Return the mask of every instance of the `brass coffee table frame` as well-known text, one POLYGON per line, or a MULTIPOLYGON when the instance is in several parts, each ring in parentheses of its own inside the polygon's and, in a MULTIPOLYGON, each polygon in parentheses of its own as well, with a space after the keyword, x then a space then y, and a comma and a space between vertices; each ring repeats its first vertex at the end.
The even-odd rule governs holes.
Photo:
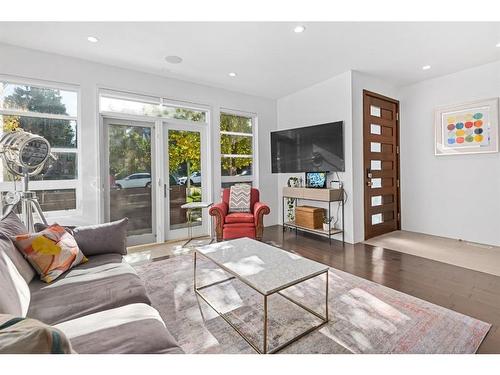
POLYGON ((323 271, 317 272, 295 281, 284 285, 266 294, 261 292, 234 272, 217 263, 202 253, 194 250, 194 291, 199 296, 222 318, 259 354, 275 353, 279 351, 308 334, 329 322, 328 299, 328 269, 323 271), (263 348, 262 350, 232 322, 227 316, 229 314, 219 312, 200 291, 207 288, 226 282, 233 279, 237 279, 245 284, 263 296, 264 301, 263 348), (320 319, 322 322, 310 328, 282 344, 270 350, 268 348, 268 297, 276 293, 320 319), (323 274, 326 276, 325 291, 325 314, 324 316, 304 305, 281 293, 281 291, 288 288, 323 274), (197 255, 200 255, 207 259, 232 276, 228 278, 198 287, 196 282, 197 262, 197 255))

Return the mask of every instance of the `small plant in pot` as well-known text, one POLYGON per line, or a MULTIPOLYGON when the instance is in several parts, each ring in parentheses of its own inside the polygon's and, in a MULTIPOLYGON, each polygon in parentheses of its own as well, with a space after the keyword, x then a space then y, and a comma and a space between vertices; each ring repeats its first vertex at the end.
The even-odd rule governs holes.
POLYGON ((323 218, 323 230, 325 231, 329 231, 330 229, 330 224, 333 218, 334 217, 329 217, 325 215, 323 218))

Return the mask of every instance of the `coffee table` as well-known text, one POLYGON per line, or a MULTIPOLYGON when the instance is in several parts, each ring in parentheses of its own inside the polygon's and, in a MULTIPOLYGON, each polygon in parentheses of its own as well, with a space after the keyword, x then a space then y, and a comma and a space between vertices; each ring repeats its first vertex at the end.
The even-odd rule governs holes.
POLYGON ((196 248, 194 255, 194 291, 199 296, 213 309, 258 353, 275 353, 297 340, 322 326, 329 321, 328 310, 328 266, 319 263, 249 238, 242 238, 196 248), (263 296, 263 312, 264 316, 262 348, 231 322, 226 313, 219 312, 201 291, 207 288, 223 283, 236 278, 263 296), (320 323, 310 328, 275 348, 268 348, 268 297, 276 293, 320 319, 320 323), (320 275, 325 275, 325 314, 323 315, 282 293, 283 290, 320 275), (232 276, 231 277, 201 286, 197 285, 197 260, 200 256, 204 257, 232 276))

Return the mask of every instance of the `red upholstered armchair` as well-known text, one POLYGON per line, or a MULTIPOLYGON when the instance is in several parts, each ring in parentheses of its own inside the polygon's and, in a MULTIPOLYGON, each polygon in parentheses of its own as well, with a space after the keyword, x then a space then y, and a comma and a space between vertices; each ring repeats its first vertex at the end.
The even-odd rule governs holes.
POLYGON ((223 190, 222 202, 212 206, 209 211, 210 215, 215 217, 216 224, 215 229, 217 241, 233 239, 243 237, 247 237, 261 240, 263 235, 263 216, 270 213, 270 209, 266 204, 259 202, 259 190, 254 188, 251 189, 250 213, 239 212, 229 213, 230 188, 227 188, 223 190))

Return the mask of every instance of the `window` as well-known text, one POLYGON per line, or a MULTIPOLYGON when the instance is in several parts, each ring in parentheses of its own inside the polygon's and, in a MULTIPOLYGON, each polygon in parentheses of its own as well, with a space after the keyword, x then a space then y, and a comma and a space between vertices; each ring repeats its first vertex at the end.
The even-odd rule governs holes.
POLYGON ((100 96, 100 111, 152 117, 158 117, 185 120, 196 122, 207 122, 206 111, 179 106, 169 103, 166 99, 142 97, 131 94, 122 93, 108 91, 104 91, 100 96))
POLYGON ((253 167, 254 165, 253 118, 246 116, 229 113, 221 113, 220 122, 221 166, 221 173, 222 187, 227 187, 239 182, 247 182, 252 183, 254 179, 254 172, 253 167))
MULTIPOLYGON (((78 94, 76 90, 49 87, 4 81, 0 81, 0 133, 17 129, 21 129, 45 137, 50 143, 57 160, 48 164, 40 174, 30 178, 30 189, 36 191, 43 211, 56 211, 77 209, 78 169, 78 154, 79 150, 78 135, 78 94)), ((14 190, 13 178, 0 162, 0 192, 14 190)), ((16 187, 20 189, 20 182, 16 187)))

